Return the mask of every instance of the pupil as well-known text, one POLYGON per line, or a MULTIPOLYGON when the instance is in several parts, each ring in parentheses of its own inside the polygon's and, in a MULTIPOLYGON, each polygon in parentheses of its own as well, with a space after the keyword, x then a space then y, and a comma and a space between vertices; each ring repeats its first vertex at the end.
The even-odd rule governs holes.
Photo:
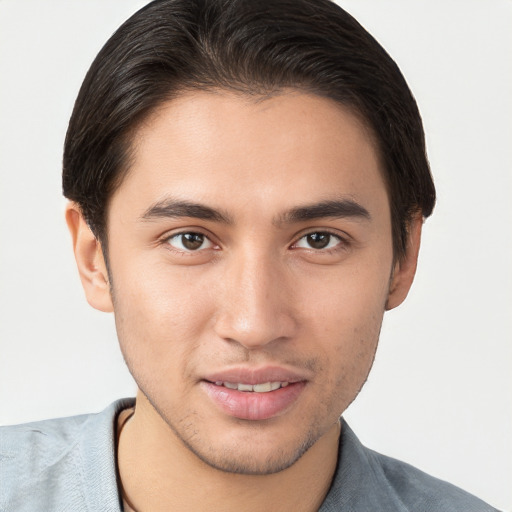
POLYGON ((307 236, 308 244, 313 248, 318 249, 322 249, 326 247, 329 243, 330 239, 330 235, 326 233, 313 233, 307 236))
POLYGON ((200 234, 194 233, 187 233, 181 236, 183 236, 182 242, 184 247, 190 250, 195 250, 201 247, 204 240, 204 236, 200 234))

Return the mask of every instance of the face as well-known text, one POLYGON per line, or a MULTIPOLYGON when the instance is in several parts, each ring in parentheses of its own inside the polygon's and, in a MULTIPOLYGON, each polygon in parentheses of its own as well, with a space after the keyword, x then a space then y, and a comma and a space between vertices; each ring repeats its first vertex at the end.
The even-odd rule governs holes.
POLYGON ((142 125, 136 135, 132 167, 110 202, 108 214, 109 264, 117 331, 126 362, 155 417, 174 436, 209 465, 228 471, 263 474, 288 468, 310 447, 337 426, 338 418, 357 395, 370 370, 389 293, 393 262, 389 201, 377 154, 369 133, 359 119, 330 100, 292 91, 264 100, 226 93, 189 93, 164 105, 142 125))

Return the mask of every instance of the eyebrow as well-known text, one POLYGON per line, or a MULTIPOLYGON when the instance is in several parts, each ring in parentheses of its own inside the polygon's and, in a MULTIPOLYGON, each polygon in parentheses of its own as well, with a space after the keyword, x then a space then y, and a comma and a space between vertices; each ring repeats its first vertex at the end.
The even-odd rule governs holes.
MULTIPOLYGON (((343 199, 339 200, 329 200, 297 207, 283 213, 273 220, 274 224, 290 224, 324 218, 353 218, 365 220, 370 220, 371 216, 367 209, 352 199, 343 199)), ((140 218, 144 220, 153 220, 165 218, 176 218, 187 217, 213 221, 225 224, 234 224, 233 218, 227 213, 202 204, 168 198, 151 205, 140 218)))
POLYGON ((276 221, 277 224, 284 223, 288 224, 324 218, 330 218, 334 219, 345 218, 353 218, 363 220, 371 220, 371 216, 368 210, 352 199, 343 199, 339 200, 329 200, 294 208, 278 217, 276 221))
POLYGON ((197 203, 169 198, 158 202, 148 208, 142 216, 142 220, 152 220, 164 218, 173 218, 188 217, 214 221, 226 224, 232 224, 233 220, 228 214, 219 210, 197 203))

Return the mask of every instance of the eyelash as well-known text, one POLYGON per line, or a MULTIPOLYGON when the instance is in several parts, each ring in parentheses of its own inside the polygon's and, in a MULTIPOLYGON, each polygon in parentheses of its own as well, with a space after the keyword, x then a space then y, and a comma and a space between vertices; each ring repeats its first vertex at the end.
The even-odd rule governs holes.
POLYGON ((291 248, 296 250, 296 245, 302 240, 309 236, 314 234, 323 235, 328 235, 338 240, 338 243, 334 247, 326 249, 322 249, 308 248, 304 249, 316 254, 327 255, 334 254, 340 251, 345 250, 349 247, 350 243, 348 237, 344 237, 338 233, 332 231, 328 229, 322 229, 308 232, 303 234, 292 244, 291 248))
POLYGON ((210 236, 200 231, 186 230, 188 231, 183 231, 169 235, 165 235, 160 242, 169 250, 183 256, 192 256, 196 254, 200 253, 206 250, 206 249, 201 249, 195 250, 183 250, 172 246, 170 241, 184 235, 199 235, 210 242, 214 246, 207 249, 213 249, 217 246, 212 240, 210 236))
MULTIPOLYGON (((335 253, 342 250, 345 250, 350 244, 349 239, 327 229, 322 230, 311 231, 303 234, 289 247, 294 250, 304 249, 314 253, 326 255, 335 253), (338 240, 338 243, 333 247, 325 249, 306 248, 300 248, 296 247, 299 242, 309 236, 314 235, 327 235, 338 240)), ((209 249, 213 249, 217 246, 208 235, 199 231, 194 231, 190 230, 171 234, 162 238, 161 243, 167 247, 167 249, 183 256, 192 256, 209 249), (174 239, 187 234, 192 235, 199 235, 214 245, 205 249, 191 250, 182 250, 174 247, 170 244, 170 240, 174 239)))

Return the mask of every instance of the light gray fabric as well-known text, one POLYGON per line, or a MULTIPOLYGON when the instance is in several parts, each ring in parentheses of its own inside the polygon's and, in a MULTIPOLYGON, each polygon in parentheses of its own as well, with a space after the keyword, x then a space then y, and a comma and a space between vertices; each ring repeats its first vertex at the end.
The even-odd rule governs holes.
MULTIPOLYGON (((101 413, 0 428, 0 512, 118 512, 122 510, 118 493, 115 453, 115 425, 118 412, 134 404, 133 399, 124 399, 114 403, 101 413)), ((469 494, 447 483, 433 478, 406 464, 373 452, 362 445, 348 426, 344 422, 337 470, 330 490, 319 512, 406 512, 484 512, 496 510, 469 494)))
POLYGON ((0 428, 0 512, 121 512, 121 507, 118 494, 115 455, 115 424, 118 412, 134 404, 132 399, 115 402, 101 413, 49 420, 21 425, 0 428))
POLYGON ((472 495, 453 485, 433 477, 408 464, 375 452, 363 446, 345 421, 342 427, 342 433, 337 470, 330 490, 319 512, 439 512, 497 512, 497 510, 472 495))

